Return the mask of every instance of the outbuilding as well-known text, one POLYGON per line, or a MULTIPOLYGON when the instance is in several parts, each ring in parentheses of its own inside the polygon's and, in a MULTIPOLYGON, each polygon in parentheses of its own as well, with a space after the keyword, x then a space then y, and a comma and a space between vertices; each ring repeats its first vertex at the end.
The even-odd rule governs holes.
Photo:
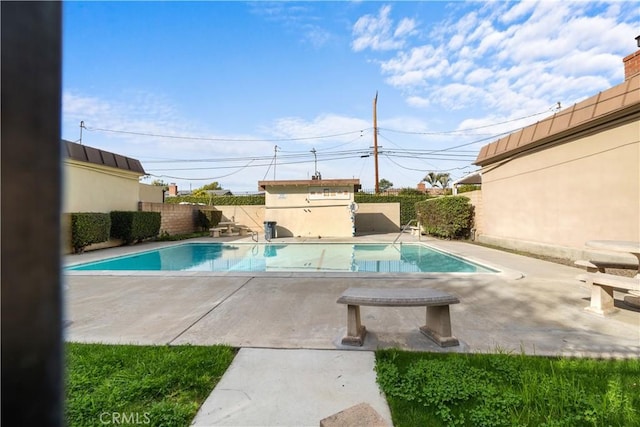
POLYGON ((354 195, 361 187, 359 179, 314 179, 312 180, 284 180, 262 181, 258 182, 259 189, 265 192, 265 221, 276 223, 276 237, 349 237, 355 235, 355 213, 357 209, 354 199, 354 195))

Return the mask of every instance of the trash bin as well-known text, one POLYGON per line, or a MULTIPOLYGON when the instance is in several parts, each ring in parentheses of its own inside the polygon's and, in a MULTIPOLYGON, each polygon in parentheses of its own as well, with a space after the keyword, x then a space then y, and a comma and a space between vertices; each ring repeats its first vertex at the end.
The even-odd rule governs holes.
POLYGON ((264 221, 264 225, 265 239, 266 240, 268 241, 276 237, 276 222, 274 221, 264 221))

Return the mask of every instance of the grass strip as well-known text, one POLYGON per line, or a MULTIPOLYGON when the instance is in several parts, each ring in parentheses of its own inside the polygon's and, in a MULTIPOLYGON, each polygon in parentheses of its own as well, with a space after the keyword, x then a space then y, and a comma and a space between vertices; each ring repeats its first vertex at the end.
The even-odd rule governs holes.
POLYGON ((227 346, 145 346, 66 343, 66 399, 65 418, 68 426, 89 426, 113 424, 119 425, 188 426, 203 402, 218 382, 234 358, 236 351, 227 346))
POLYGON ((388 401, 395 426, 584 426, 640 426, 640 359, 609 360, 533 356, 506 354, 492 354, 420 353, 395 350, 377 350, 376 355, 377 380, 388 401))

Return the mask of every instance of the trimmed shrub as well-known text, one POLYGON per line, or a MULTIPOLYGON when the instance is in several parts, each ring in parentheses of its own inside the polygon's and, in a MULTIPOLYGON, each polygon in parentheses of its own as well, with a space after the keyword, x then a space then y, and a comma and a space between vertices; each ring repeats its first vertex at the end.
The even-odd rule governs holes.
POLYGON ((416 203, 415 207, 418 218, 422 224, 425 232, 431 235, 439 237, 452 239, 468 238, 473 224, 474 207, 469 202, 469 198, 462 196, 449 196, 445 197, 435 198, 430 200, 416 203))
POLYGON ((169 197, 165 199, 165 203, 176 204, 183 202, 192 203, 215 206, 244 205, 265 205, 265 195, 259 195, 233 196, 226 195, 228 196, 185 196, 169 197))
POLYGON ((405 188, 401 188, 397 195, 404 196, 409 195, 420 196, 424 195, 424 193, 416 188, 408 187, 403 187, 405 188))
POLYGON ((75 253, 79 253, 83 251, 85 247, 91 244, 103 242, 109 240, 111 222, 109 213, 95 213, 90 212, 86 213, 70 213, 71 237, 71 244, 75 253))
POLYGON ((430 196, 422 194, 420 195, 380 195, 361 193, 355 193, 355 203, 400 203, 400 225, 406 225, 412 220, 417 218, 415 208, 416 202, 428 200, 430 196))
POLYGON ((222 211, 214 210, 198 210, 197 221, 197 226, 206 232, 210 228, 218 225, 222 218, 222 211))
POLYGON ((458 194, 479 190, 481 189, 481 186, 476 184, 463 184, 458 187, 458 194))
POLYGON ((161 221, 161 214, 157 212, 129 211, 113 211, 110 213, 111 219, 111 237, 121 239, 127 244, 135 242, 139 242, 147 238, 156 237, 159 233, 161 221))

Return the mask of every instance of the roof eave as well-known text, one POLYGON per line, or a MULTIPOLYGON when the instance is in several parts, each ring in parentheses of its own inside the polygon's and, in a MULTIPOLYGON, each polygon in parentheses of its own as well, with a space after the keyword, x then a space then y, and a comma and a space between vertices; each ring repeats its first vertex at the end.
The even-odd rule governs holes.
MULTIPOLYGON (((482 156, 482 150, 473 164, 482 167, 504 160, 525 152, 537 150, 543 146, 547 147, 565 142, 569 139, 574 139, 586 134, 592 133, 596 129, 605 126, 611 126, 636 119, 640 119, 640 103, 636 103, 624 108, 614 111, 609 114, 605 115, 563 131, 553 134, 523 146, 479 160, 482 156)), ((484 149, 488 148, 488 145, 482 148, 484 149)))

